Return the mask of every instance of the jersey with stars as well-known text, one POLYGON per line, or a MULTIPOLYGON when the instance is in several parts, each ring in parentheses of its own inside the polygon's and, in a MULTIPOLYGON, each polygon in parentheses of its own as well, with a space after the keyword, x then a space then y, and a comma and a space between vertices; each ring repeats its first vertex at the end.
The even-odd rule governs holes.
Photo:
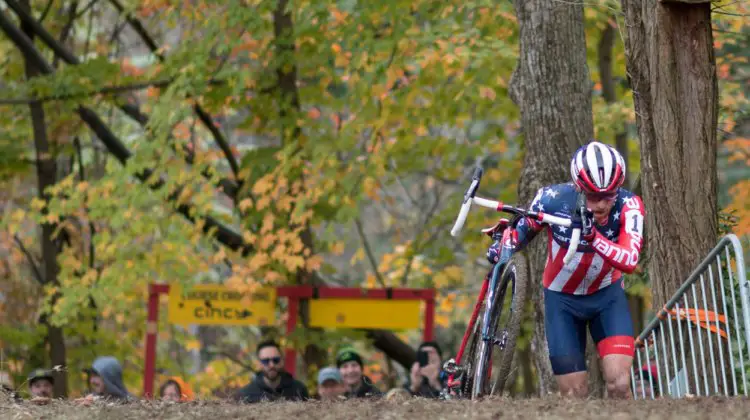
MULTIPOLYGON (((548 235, 548 253, 543 279, 544 287, 554 291, 579 295, 591 294, 617 282, 621 277, 623 272, 632 272, 637 264, 643 235, 644 209, 640 197, 621 187, 605 225, 594 223, 596 234, 592 241, 581 240, 574 258, 567 265, 562 262, 571 240, 571 229, 561 226, 542 225, 532 219, 522 219, 518 225, 519 247, 523 247, 539 232, 546 228, 548 235)), ((572 182, 544 187, 538 191, 531 205, 531 210, 561 217, 570 218, 573 214, 578 194, 572 182)))

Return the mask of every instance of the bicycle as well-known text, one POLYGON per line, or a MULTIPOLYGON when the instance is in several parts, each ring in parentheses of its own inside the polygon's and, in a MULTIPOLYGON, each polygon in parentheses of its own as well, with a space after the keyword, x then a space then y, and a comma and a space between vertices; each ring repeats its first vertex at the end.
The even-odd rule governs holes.
POLYGON ((464 196, 461 208, 450 234, 455 237, 459 234, 467 217, 472 204, 514 215, 499 233, 496 228, 501 227, 502 221, 491 228, 482 231, 501 243, 500 257, 485 276, 468 325, 455 358, 451 358, 444 364, 443 369, 449 375, 446 387, 443 391, 443 398, 469 397, 473 400, 495 393, 495 385, 504 381, 503 374, 507 374, 509 370, 516 338, 520 324, 520 311, 515 311, 513 306, 521 303, 516 300, 516 263, 510 263, 517 240, 516 228, 519 221, 527 217, 543 223, 568 227, 573 227, 570 245, 564 257, 564 263, 568 263, 575 254, 580 241, 581 227, 581 215, 585 208, 585 196, 580 193, 573 216, 570 219, 533 211, 476 196, 483 173, 482 168, 477 168, 474 173, 471 184, 464 196), (492 370, 493 347, 496 345, 502 352, 507 349, 510 357, 505 357, 501 372, 491 389, 489 386, 492 370), (499 321, 507 315, 506 323, 498 335, 499 321), (481 324, 477 322, 479 313, 484 308, 481 324), (505 307, 511 307, 510 311, 502 312, 505 307), (465 352, 467 356, 462 364, 465 352), (510 285, 510 295, 507 293, 510 285))

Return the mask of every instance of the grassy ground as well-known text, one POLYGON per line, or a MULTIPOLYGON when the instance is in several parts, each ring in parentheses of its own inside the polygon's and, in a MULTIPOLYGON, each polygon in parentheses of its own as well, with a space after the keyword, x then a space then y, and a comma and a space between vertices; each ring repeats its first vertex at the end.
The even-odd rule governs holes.
POLYGON ((54 402, 43 407, 27 403, 15 403, 0 396, 0 419, 79 419, 83 420, 106 419, 180 419, 206 418, 220 420, 227 419, 286 419, 295 420, 320 418, 331 419, 407 419, 484 418, 536 419, 541 418, 574 420, 581 419, 596 419, 617 420, 629 418, 648 419, 709 419, 724 420, 732 418, 750 418, 750 398, 643 401, 609 401, 605 400, 573 401, 556 398, 517 400, 492 399, 476 403, 465 401, 432 401, 417 399, 398 401, 351 401, 335 403, 268 403, 244 406, 217 402, 198 402, 183 404, 166 404, 158 402, 142 402, 125 405, 98 404, 88 407, 82 407, 66 402, 54 402))

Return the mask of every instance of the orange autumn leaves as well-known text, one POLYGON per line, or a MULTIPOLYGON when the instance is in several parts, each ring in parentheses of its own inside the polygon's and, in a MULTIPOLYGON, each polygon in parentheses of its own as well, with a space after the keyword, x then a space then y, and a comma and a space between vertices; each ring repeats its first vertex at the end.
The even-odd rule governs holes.
MULTIPOLYGON (((729 189, 731 200, 727 210, 732 211, 737 218, 737 224, 732 231, 739 236, 750 234, 750 179, 743 179, 729 189)), ((734 138, 723 143, 730 152, 729 162, 744 162, 746 166, 750 166, 750 139, 744 138, 734 138)))

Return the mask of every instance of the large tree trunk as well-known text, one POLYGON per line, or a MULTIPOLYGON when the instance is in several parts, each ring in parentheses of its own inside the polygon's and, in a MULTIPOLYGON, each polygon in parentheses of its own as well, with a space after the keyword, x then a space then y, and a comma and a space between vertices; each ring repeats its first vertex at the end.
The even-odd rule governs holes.
MULTIPOLYGON (((36 153, 36 165, 38 180, 38 194, 40 198, 46 201, 48 197, 45 190, 56 183, 57 175, 57 165, 47 137, 45 114, 42 102, 31 102, 30 109, 34 141, 36 153)), ((54 238, 55 224, 47 222, 42 224, 40 239, 43 263, 42 269, 43 277, 43 286, 50 285, 57 285, 58 266, 57 262, 58 246, 54 238)), ((66 366, 66 351, 64 337, 62 328, 51 324, 45 314, 40 320, 45 326, 47 330, 46 341, 49 351, 49 359, 51 366, 66 366)), ((54 384, 54 396, 59 397, 67 397, 67 376, 65 370, 61 369, 57 374, 54 384)), ((25 56, 25 70, 27 79, 32 79, 40 74, 39 69, 25 56)), ((23 24, 21 29, 33 40, 33 32, 23 24)), ((25 7, 29 7, 28 2, 24 2, 25 7)), ((53 302, 57 297, 53 295, 53 302)))
POLYGON ((655 0, 621 0, 625 14, 627 67, 631 78, 642 154, 642 185, 648 235, 647 259, 655 307, 661 307, 671 296, 716 243, 718 234, 716 153, 717 149, 717 84, 709 2, 659 2, 655 0))
MULTIPOLYGON (((586 59, 586 49, 582 5, 544 0, 514 0, 520 28, 520 51, 519 60, 510 84, 511 97, 521 110, 525 149, 523 168, 518 189, 520 203, 529 203, 538 189, 545 185, 563 182, 569 179, 569 160, 573 152, 593 136, 591 85, 586 59)), ((546 246, 543 239, 531 243, 526 254, 528 259, 530 288, 535 310, 535 330, 532 346, 539 382, 539 393, 544 395, 557 389, 551 369, 545 335, 543 295, 539 284, 545 263, 546 246)))
MULTIPOLYGON (((616 28, 614 23, 609 22, 602 32, 598 45, 598 69, 601 82, 602 98, 609 104, 616 102, 617 98, 616 91, 616 83, 613 76, 612 63, 612 52, 615 42, 616 28)), ((624 128, 615 135, 615 147, 625 160, 626 164, 625 177, 626 180, 630 179, 628 175, 628 144, 627 133, 624 128)))

